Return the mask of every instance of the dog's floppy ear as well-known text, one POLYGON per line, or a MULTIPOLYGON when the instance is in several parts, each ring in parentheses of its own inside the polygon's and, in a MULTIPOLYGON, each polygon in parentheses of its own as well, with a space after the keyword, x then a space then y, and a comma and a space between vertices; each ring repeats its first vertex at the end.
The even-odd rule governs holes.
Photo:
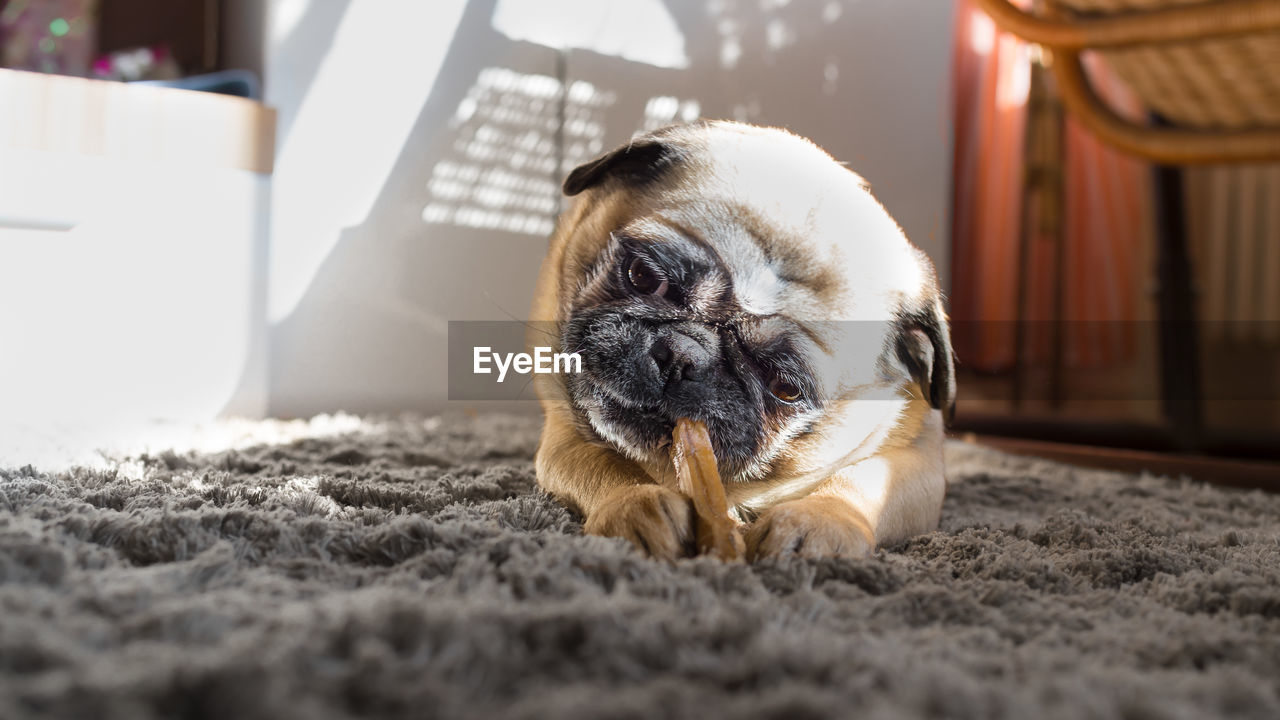
POLYGON ((932 408, 942 409, 945 422, 950 423, 954 416, 956 388, 953 354, 948 324, 940 297, 935 295, 924 308, 903 313, 895 324, 892 332, 897 358, 909 372, 932 408))
POLYGON ((659 134, 654 134, 641 137, 598 158, 575 168, 564 181, 563 190, 566 195, 574 196, 611 178, 633 185, 642 185, 658 178, 678 161, 683 154, 678 144, 659 134))

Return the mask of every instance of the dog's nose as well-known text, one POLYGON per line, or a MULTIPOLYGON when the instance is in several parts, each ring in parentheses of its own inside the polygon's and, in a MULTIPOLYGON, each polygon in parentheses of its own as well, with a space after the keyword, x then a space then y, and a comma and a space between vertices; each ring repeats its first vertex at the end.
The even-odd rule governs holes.
POLYGON ((664 327, 657 332, 648 352, 656 363, 660 376, 664 378, 669 386, 684 381, 701 381, 713 368, 716 359, 713 350, 698 339, 673 327, 664 327))

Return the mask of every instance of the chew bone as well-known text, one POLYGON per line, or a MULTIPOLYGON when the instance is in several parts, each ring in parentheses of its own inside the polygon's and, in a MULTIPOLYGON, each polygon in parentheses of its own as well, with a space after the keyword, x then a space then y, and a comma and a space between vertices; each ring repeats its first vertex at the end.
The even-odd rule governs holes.
POLYGON ((681 417, 676 422, 673 434, 673 460, 680 490, 691 498, 697 518, 696 538, 699 553, 710 553, 726 561, 743 559, 745 552, 744 540, 736 522, 729 515, 726 495, 719 475, 714 451, 705 423, 681 417))

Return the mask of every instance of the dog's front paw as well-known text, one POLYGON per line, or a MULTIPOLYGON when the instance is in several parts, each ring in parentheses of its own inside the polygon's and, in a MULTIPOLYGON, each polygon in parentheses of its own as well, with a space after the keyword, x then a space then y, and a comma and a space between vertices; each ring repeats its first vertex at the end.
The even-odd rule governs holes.
POLYGON ((746 537, 748 558, 753 561, 762 558, 794 555, 813 558, 838 556, 845 557, 858 557, 868 555, 875 547, 873 535, 865 520, 846 502, 838 498, 811 496, 777 505, 763 512, 751 526, 746 537))
POLYGON ((689 499, 675 491, 654 484, 644 484, 623 487, 613 491, 600 506, 585 519, 584 531, 589 534, 623 538, 654 558, 670 560, 693 555, 696 550, 694 543, 694 514, 689 499))

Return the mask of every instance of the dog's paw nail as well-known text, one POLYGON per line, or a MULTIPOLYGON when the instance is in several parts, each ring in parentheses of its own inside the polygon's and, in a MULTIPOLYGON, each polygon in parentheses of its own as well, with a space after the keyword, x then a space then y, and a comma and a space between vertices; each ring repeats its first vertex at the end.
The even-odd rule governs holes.
POLYGON ((874 549, 874 541, 867 525, 842 502, 836 499, 810 497, 777 505, 763 513, 752 526, 747 535, 748 557, 752 560, 776 557, 796 556, 809 558, 866 556, 874 549))
POLYGON ((676 492, 657 485, 647 484, 622 488, 612 493, 602 506, 588 517, 584 526, 584 533, 625 539, 650 557, 672 561, 693 554, 694 516, 688 499, 676 492))

